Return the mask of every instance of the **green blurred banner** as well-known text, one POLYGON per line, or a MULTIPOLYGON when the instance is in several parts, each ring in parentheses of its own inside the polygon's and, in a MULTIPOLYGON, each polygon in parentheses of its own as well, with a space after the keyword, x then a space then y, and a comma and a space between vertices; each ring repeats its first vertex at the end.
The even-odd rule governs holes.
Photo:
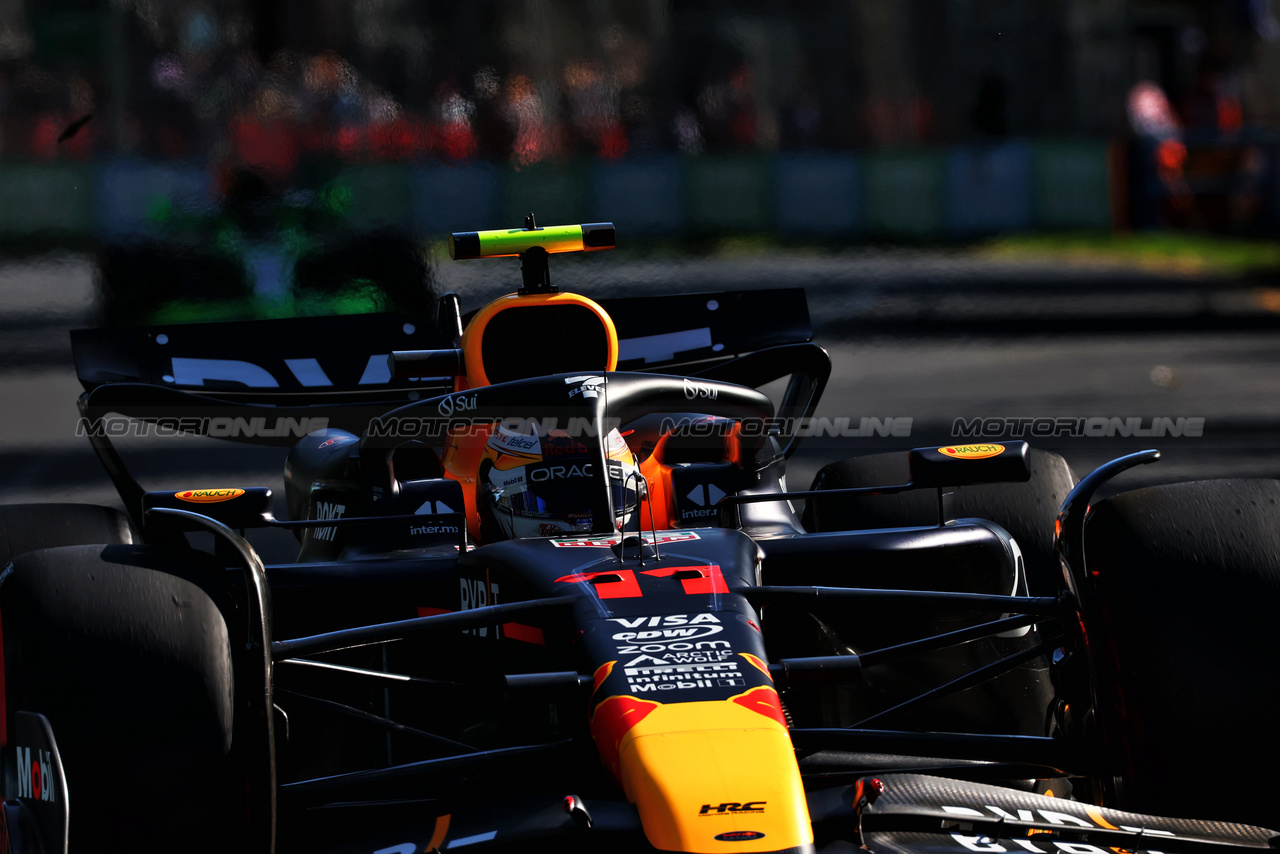
POLYGON ((148 161, 137 159, 122 159, 109 161, 99 161, 94 168, 97 178, 94 184, 95 227, 100 235, 125 237, 157 232, 161 233, 169 217, 189 215, 205 215, 214 210, 218 202, 213 188, 214 178, 202 164, 148 161))
MULTIPOLYGON (((995 145, 855 154, 823 152, 809 154, 660 156, 614 161, 587 159, 519 168, 482 163, 362 164, 347 166, 318 190, 320 202, 346 226, 359 232, 394 226, 425 236, 470 229, 520 227, 531 210, 543 224, 614 221, 624 234, 668 235, 690 230, 708 235, 776 231, 797 235, 928 240, 1040 229, 1108 229, 1112 224, 1109 150, 1107 141, 1013 141, 995 145)), ((156 211, 214 213, 219 204, 207 165, 125 159, 89 163, 0 161, 0 236, 21 238, 42 235, 55 239, 141 235, 154 230, 156 211)))
POLYGON ((937 152, 899 152, 868 155, 864 160, 865 223, 867 232, 892 237, 931 238, 940 236, 943 230, 945 209, 945 155, 937 152))
POLYGON ((663 156, 626 162, 599 163, 592 170, 593 211, 592 220, 614 222, 620 235, 652 235, 680 233, 685 227, 684 194, 684 172, 681 159, 676 156, 663 156))
POLYGON ((478 226, 483 228, 522 227, 527 213, 534 212, 538 223, 548 225, 591 221, 594 217, 588 190, 588 176, 584 164, 575 162, 562 166, 542 165, 506 170, 500 196, 499 221, 478 226))
POLYGON ((686 195, 688 226, 697 231, 767 231, 774 227, 769 160, 763 156, 702 156, 689 160, 686 167, 686 195))
POLYGON ((959 237, 1026 231, 1031 227, 1032 219, 1030 183, 1031 151, 1024 141, 1013 141, 999 144, 956 146, 949 152, 947 164, 947 215, 949 233, 959 237))
POLYGON ((413 189, 406 167, 394 164, 355 165, 344 169, 333 182, 345 209, 341 211, 349 225, 360 230, 388 227, 406 227, 411 220, 413 205, 413 189))
POLYGON ((62 238, 90 236, 94 231, 93 200, 94 168, 87 164, 50 163, 45 164, 2 163, 0 167, 0 236, 24 236, 47 235, 62 238))
POLYGON ((807 236, 828 237, 853 234, 860 229, 862 223, 860 162, 852 155, 844 154, 780 155, 774 162, 774 192, 777 228, 783 233, 807 236))
POLYGON ((1111 225, 1110 186, 1107 143, 1096 141, 1043 141, 1032 143, 1032 193, 1035 223, 1039 228, 1108 229, 1111 225))
POLYGON ((420 234, 439 236, 459 231, 475 230, 503 225, 496 221, 494 213, 499 185, 499 169, 487 164, 468 164, 449 166, 436 164, 411 168, 409 179, 413 189, 413 229, 420 234))

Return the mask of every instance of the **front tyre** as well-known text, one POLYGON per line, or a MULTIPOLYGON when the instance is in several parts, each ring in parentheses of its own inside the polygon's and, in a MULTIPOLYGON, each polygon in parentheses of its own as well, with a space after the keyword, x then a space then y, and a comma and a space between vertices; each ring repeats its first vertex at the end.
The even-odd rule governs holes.
POLYGON ((1280 690, 1280 480, 1218 480, 1157 486, 1121 494, 1096 504, 1085 528, 1086 566, 1095 583, 1102 626, 1090 628, 1090 643, 1103 645, 1103 661, 1112 662, 1118 685, 1107 733, 1121 768, 1128 808, 1155 813, 1280 826, 1280 812, 1269 777, 1280 756, 1280 728, 1276 727, 1280 690))
POLYGON ((43 713, 55 734, 68 782, 71 803, 69 838, 72 851, 225 851, 246 849, 246 788, 236 729, 236 699, 232 644, 235 633, 223 612, 231 608, 222 591, 222 569, 202 554, 125 545, 77 545, 26 553, 16 557, 0 583, 0 614, 4 654, 4 713, 11 732, 16 711, 43 713))

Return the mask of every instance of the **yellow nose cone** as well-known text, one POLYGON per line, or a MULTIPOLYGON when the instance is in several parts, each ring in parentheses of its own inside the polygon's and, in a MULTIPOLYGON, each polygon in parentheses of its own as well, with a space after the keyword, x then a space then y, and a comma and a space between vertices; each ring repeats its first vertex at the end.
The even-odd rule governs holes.
POLYGON ((629 799, 636 804, 648 839, 658 849, 699 854, 756 854, 811 846, 813 839, 807 804, 790 736, 781 718, 774 689, 762 686, 730 700, 659 704, 621 738, 618 755, 621 781, 629 799))

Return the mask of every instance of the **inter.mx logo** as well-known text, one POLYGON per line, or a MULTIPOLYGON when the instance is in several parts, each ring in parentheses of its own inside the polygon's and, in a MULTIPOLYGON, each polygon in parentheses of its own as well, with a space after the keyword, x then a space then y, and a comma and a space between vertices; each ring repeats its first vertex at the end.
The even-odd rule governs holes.
POLYGON ((714 515, 719 512, 716 506, 725 497, 727 493, 714 484, 698 484, 686 495, 687 499, 697 506, 693 508, 681 508, 681 519, 701 518, 714 515))
POLYGON ((17 797, 27 798, 49 802, 55 802, 55 789, 52 773, 51 753, 47 750, 26 748, 18 745, 15 749, 16 756, 15 763, 18 790, 17 797))

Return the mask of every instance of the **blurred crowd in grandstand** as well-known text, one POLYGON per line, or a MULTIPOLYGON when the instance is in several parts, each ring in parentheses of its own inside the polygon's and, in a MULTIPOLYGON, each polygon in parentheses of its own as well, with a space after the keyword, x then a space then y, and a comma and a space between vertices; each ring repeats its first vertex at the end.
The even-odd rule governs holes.
MULTIPOLYGON (((519 166, 574 157, 619 158, 666 152, 854 151, 1045 137, 1125 138, 1148 145, 1174 207, 1188 166, 1186 146, 1207 134, 1218 140, 1280 130, 1280 27, 1269 0, 800 0, 469 0, 459 3, 369 0, 0 0, 0 159, 74 159, 123 156, 202 162, 217 170, 249 170, 274 185, 305 181, 308 169, 331 162, 485 161, 519 166)), ((1263 169, 1247 152, 1237 172, 1263 169)))

